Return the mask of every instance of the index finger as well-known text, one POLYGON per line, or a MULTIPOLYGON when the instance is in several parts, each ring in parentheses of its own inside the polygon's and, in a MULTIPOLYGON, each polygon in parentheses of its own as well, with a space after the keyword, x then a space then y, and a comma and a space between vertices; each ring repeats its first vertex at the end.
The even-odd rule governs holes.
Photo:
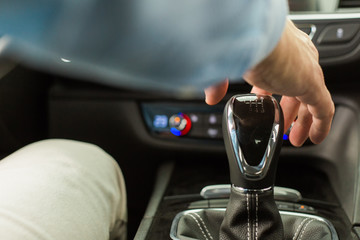
POLYGON ((216 85, 211 86, 207 88, 204 90, 205 94, 205 102, 209 105, 214 105, 221 101, 223 99, 226 94, 229 85, 229 81, 230 80, 226 79, 225 80, 216 85))

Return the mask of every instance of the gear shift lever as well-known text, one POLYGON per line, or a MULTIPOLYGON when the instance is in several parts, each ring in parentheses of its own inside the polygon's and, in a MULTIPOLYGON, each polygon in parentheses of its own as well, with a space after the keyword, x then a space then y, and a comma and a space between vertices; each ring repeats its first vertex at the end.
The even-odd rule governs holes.
POLYGON ((224 110, 223 125, 223 134, 230 167, 230 174, 232 185, 230 200, 226 212, 220 231, 220 239, 224 240, 245 239, 251 240, 266 239, 283 239, 283 229, 281 219, 273 197, 273 188, 275 177, 278 155, 279 155, 282 142, 283 124, 283 116, 279 103, 271 96, 250 94, 233 96, 228 102, 224 110))
POLYGON ((280 106, 272 96, 262 95, 248 94, 246 95, 238 95, 231 98, 225 107, 223 123, 224 139, 230 167, 231 182, 237 187, 248 189, 264 189, 273 186, 278 158, 282 142, 283 124, 283 118, 280 106))

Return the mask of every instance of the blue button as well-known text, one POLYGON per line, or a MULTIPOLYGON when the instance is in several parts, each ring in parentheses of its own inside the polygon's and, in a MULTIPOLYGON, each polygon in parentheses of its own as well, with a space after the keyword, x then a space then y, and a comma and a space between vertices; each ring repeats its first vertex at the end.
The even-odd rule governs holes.
POLYGON ((166 128, 168 123, 168 117, 165 115, 155 115, 153 123, 153 126, 156 128, 166 128))

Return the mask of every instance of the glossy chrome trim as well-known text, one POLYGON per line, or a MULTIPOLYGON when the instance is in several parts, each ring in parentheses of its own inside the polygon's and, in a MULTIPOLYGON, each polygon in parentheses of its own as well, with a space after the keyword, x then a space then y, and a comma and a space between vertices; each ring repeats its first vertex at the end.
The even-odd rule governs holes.
POLYGON ((273 187, 270 187, 262 189, 247 189, 239 187, 237 187, 234 185, 232 185, 232 189, 237 192, 242 194, 251 193, 255 193, 262 194, 273 190, 273 187))
POLYGON ((200 195, 205 199, 227 198, 230 196, 231 190, 231 184, 221 184, 217 185, 210 185, 205 187, 201 190, 200 195))
POLYGON ((226 127, 230 137, 232 146, 239 169, 245 178, 250 180, 257 179, 259 180, 265 177, 267 173, 270 166, 270 161, 273 157, 274 152, 276 147, 276 140, 279 134, 279 128, 280 107, 274 97, 266 95, 263 96, 270 97, 274 105, 275 111, 274 118, 274 122, 272 128, 271 135, 268 142, 265 152, 260 163, 256 166, 252 166, 248 164, 244 156, 237 138, 237 132, 236 125, 234 121, 233 105, 235 100, 241 102, 245 102, 249 101, 251 105, 253 100, 257 100, 259 96, 261 101, 261 95, 249 94, 242 95, 237 95, 231 98, 230 103, 226 109, 227 118, 226 127))
POLYGON ((274 189, 274 199, 278 201, 285 201, 298 202, 302 200, 302 196, 300 192, 297 190, 291 188, 279 187, 275 186, 274 189))
MULTIPOLYGON (((231 184, 219 184, 217 185, 210 185, 205 187, 201 190, 200 195, 205 199, 214 199, 225 198, 229 198, 231 193, 231 184)), ((281 187, 275 186, 274 189, 274 199, 278 201, 283 201, 298 202, 302 200, 302 196, 300 192, 294 189, 290 188, 281 187)))
MULTIPOLYGON (((321 222, 325 224, 329 229, 331 233, 331 240, 339 240, 339 238, 335 229, 331 222, 324 218, 310 214, 301 213, 284 211, 279 211, 281 215, 290 216, 295 216, 313 219, 321 222)), ((186 210, 181 212, 176 215, 172 222, 171 228, 170 231, 170 238, 173 240, 180 240, 177 236, 177 230, 180 219, 184 216, 191 213, 198 213, 202 211, 204 211, 204 209, 194 209, 192 210, 186 210)), ((227 208, 213 208, 212 211, 220 211, 225 212, 227 208)))
POLYGON ((311 28, 310 29, 310 33, 308 35, 311 40, 312 40, 315 34, 317 29, 316 26, 317 25, 311 24, 299 23, 301 24, 295 24, 298 28, 307 27, 311 28))
MULTIPOLYGON (((191 213, 198 213, 204 210, 205 209, 195 209, 191 210, 186 210, 181 212, 176 215, 172 222, 171 228, 170 231, 170 238, 173 240, 180 240, 177 236, 177 230, 180 219, 184 216, 191 213)), ((210 210, 223 212, 227 209, 223 208, 214 208, 210 210)))
MULTIPOLYGON (((210 185, 205 187, 201 190, 200 195, 205 199, 214 199, 225 198, 229 198, 231 193, 231 184, 219 184, 217 185, 210 185)), ((274 199, 277 201, 283 201, 298 202, 302 200, 302 196, 300 192, 296 190, 291 188, 281 187, 275 186, 274 189, 274 199)))
POLYGON ((315 25, 313 24, 311 24, 311 31, 309 35, 308 35, 311 40, 312 40, 315 34, 317 29, 315 25))
POLYGON ((339 20, 356 19, 360 19, 360 13, 326 13, 322 14, 316 13, 318 14, 313 14, 309 13, 311 14, 292 14, 288 15, 288 18, 293 21, 321 20, 339 20))

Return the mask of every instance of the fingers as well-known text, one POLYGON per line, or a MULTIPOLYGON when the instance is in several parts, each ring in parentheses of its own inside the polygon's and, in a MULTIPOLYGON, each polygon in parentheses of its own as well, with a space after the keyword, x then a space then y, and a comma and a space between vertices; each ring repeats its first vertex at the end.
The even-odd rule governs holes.
POLYGON ((317 144, 323 141, 328 134, 330 130, 333 117, 335 110, 334 104, 332 100, 331 99, 330 95, 328 92, 328 96, 323 99, 328 99, 314 106, 309 106, 309 110, 310 112, 313 116, 313 123, 311 127, 309 135, 310 139, 313 143, 317 144))
MULTIPOLYGON (((334 112, 334 105, 331 99, 330 93, 327 91, 324 97, 319 97, 323 101, 319 101, 316 105, 312 104, 307 104, 303 99, 295 97, 283 96, 280 104, 282 108, 284 116, 284 131, 286 131, 291 125, 297 116, 297 121, 295 122, 290 134, 290 141, 295 147, 301 147, 308 137, 313 143, 317 144, 323 141, 330 131, 331 124, 334 112)), ((212 86, 206 89, 205 90, 206 99, 205 100, 207 104, 212 105, 217 104, 226 94, 229 83, 227 79, 217 85, 212 86)), ((270 95, 271 93, 258 87, 254 86, 251 91, 252 93, 270 95)))
POLYGON ((283 96, 281 100, 280 104, 282 108, 284 117, 284 133, 288 130, 293 122, 296 118, 297 117, 300 105, 300 103, 297 99, 293 97, 283 96))
POLYGON ((322 142, 328 134, 330 130, 334 112, 335 108, 329 94, 327 103, 319 103, 318 106, 309 105, 304 103, 300 103, 296 98, 284 96, 281 101, 281 105, 283 110, 285 122, 284 125, 285 132, 290 126, 296 117, 297 115, 297 119, 291 131, 290 136, 290 141, 295 147, 301 147, 308 137, 314 144, 318 144, 322 142))
POLYGON ((311 114, 308 109, 306 104, 301 104, 298 113, 298 117, 291 130, 289 138, 290 138, 290 141, 294 146, 299 147, 303 145, 303 144, 306 140, 308 138, 310 129, 313 122, 313 118, 311 114))
POLYGON ((229 83, 228 79, 225 79, 225 80, 218 84, 209 87, 204 90, 205 94, 205 102, 209 105, 214 105, 221 101, 226 94, 228 87, 229 83))
POLYGON ((315 118, 313 121, 312 127, 311 127, 309 135, 311 141, 316 144, 321 143, 325 138, 328 134, 330 130, 331 124, 331 119, 323 119, 325 120, 317 119, 315 118))
POLYGON ((261 94, 266 95, 272 95, 271 93, 260 88, 255 86, 254 85, 251 91, 251 93, 261 94))

